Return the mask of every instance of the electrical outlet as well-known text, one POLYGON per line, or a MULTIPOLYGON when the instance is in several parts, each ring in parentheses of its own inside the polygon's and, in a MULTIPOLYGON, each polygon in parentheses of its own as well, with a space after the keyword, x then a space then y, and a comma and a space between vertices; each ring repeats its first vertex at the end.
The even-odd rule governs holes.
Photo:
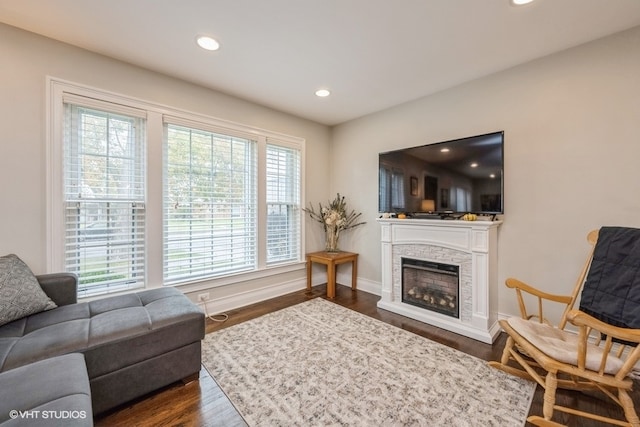
POLYGON ((203 302, 209 300, 210 296, 210 295, 207 291, 207 293, 198 294, 197 298, 199 302, 203 302))

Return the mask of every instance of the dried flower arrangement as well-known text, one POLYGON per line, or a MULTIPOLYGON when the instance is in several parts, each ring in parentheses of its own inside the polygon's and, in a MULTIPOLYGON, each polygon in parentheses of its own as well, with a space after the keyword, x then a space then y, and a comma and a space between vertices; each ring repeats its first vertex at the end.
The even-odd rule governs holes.
POLYGON ((319 210, 317 213, 311 204, 309 209, 303 208, 304 212, 308 213, 311 218, 322 224, 325 232, 326 241, 325 250, 328 252, 338 252, 338 242, 340 231, 351 229, 367 223, 360 221, 362 213, 356 213, 353 209, 349 212, 347 209, 345 198, 338 193, 335 199, 329 202, 327 206, 323 206, 318 202, 319 210))

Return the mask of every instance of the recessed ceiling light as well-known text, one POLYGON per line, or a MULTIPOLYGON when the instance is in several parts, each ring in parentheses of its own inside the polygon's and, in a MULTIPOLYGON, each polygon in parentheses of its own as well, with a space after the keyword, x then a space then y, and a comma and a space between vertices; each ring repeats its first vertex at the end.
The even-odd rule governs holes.
POLYGON ((440 152, 445 153, 450 152, 450 149, 448 148, 442 148, 440 151, 440 152))
POLYGON ((490 178, 494 178, 497 176, 494 174, 490 174, 490 176, 489 174, 490 178))
POLYGON ((525 5, 532 2, 534 0, 511 0, 511 3, 516 6, 525 5))
POLYGON ((471 162, 470 167, 474 168, 478 167, 478 164, 476 163, 472 163, 471 162))
POLYGON ((206 50, 214 51, 219 49, 220 45, 218 41, 217 41, 211 37, 207 36, 198 36, 196 40, 197 44, 202 48, 206 50))
POLYGON ((321 97, 328 97, 331 93, 329 90, 325 89, 320 89, 315 92, 315 94, 316 96, 321 97))

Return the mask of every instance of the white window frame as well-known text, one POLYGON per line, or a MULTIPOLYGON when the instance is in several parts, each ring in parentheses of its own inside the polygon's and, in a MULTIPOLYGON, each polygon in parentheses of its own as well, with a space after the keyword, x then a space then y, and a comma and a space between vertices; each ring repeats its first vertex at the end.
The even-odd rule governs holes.
POLYGON ((66 242, 65 251, 68 257, 66 264, 67 272, 90 271, 92 275, 79 282, 78 295, 85 296, 142 288, 146 282, 145 273, 144 239, 145 235, 145 193, 146 114, 140 110, 123 111, 122 106, 107 104, 100 105, 93 99, 87 100, 76 96, 65 94, 63 98, 65 109, 65 132, 64 149, 65 184, 64 189, 66 242), (83 131, 81 117, 97 117, 106 124, 105 135, 108 139, 109 123, 119 120, 129 123, 127 139, 127 151, 115 154, 109 153, 110 142, 105 145, 105 152, 91 150, 84 136, 79 136, 83 131), (99 182, 84 182, 88 178, 82 171, 82 162, 90 158, 95 159, 127 160, 126 186, 113 193, 105 186, 110 166, 105 164, 105 174, 99 182), (83 234, 83 222, 100 221, 99 235, 83 234), (119 228, 109 221, 126 222, 126 229, 119 228), (90 189, 89 185, 99 192, 96 196, 90 189), (115 234, 108 233, 115 230, 115 234))
MULTIPOLYGON (((292 159, 298 161, 287 166, 292 167, 297 167, 299 171, 298 177, 287 181, 286 187, 298 189, 298 199, 295 201, 295 192, 291 192, 285 191, 285 200, 272 201, 271 204, 267 198, 268 191, 265 191, 265 209, 268 209, 270 204, 288 207, 297 205, 299 211, 304 206, 300 197, 302 178, 301 176, 302 160, 301 154, 298 150, 298 157, 292 159)), ((286 150, 289 149, 296 150, 297 147, 288 145, 288 144, 268 138, 265 150, 266 152, 270 145, 280 150, 282 149, 286 150)), ((297 233, 298 237, 298 242, 299 248, 302 244, 301 236, 304 225, 304 221, 298 221, 297 230, 294 223, 291 228, 288 223, 286 228, 290 230, 293 234, 297 233)), ((265 256, 267 265, 276 265, 280 262, 275 255, 271 261, 267 253, 265 256)), ((268 250, 269 224, 264 227, 266 231, 264 245, 267 252, 268 250)), ((290 250, 289 246, 293 246, 294 242, 289 240, 285 246, 290 250)), ((265 182, 269 181, 267 174, 267 168, 265 165, 265 182)), ((264 214, 268 221, 268 211, 264 214)), ((267 163, 266 158, 269 156, 265 156, 265 163, 267 163)), ((282 186, 277 189, 282 190, 282 186)))
POLYGON ((304 233, 304 211, 300 211, 300 241, 298 259, 289 263, 270 265, 266 264, 266 186, 264 177, 266 172, 266 143, 276 141, 284 146, 293 147, 300 150, 300 205, 305 206, 304 189, 305 139, 174 108, 143 100, 48 76, 46 80, 46 161, 47 165, 46 182, 46 239, 47 272, 64 272, 64 246, 63 171, 63 145, 64 119, 63 96, 71 94, 87 100, 95 99, 100 106, 104 102, 125 108, 134 108, 146 111, 147 121, 147 152, 146 231, 145 242, 146 274, 146 288, 163 287, 162 263, 163 259, 163 146, 165 118, 170 117, 172 122, 209 127, 235 135, 256 140, 258 144, 258 257, 256 270, 226 275, 221 277, 200 279, 174 285, 188 292, 192 292, 266 277, 304 269, 305 238, 304 233))
MULTIPOLYGON (((259 211, 257 193, 258 174, 257 167, 257 145, 256 138, 241 137, 204 126, 186 126, 182 123, 176 125, 171 118, 165 120, 165 161, 162 167, 165 173, 164 192, 167 196, 170 191, 168 169, 179 164, 189 166, 187 176, 191 179, 198 176, 209 175, 215 169, 214 162, 221 155, 227 154, 231 158, 235 153, 242 153, 243 167, 235 172, 241 176, 242 200, 229 203, 243 210, 243 215, 235 216, 229 212, 223 213, 220 219, 227 224, 223 227, 217 227, 211 216, 219 205, 215 197, 210 194, 211 186, 190 186, 179 200, 173 199, 164 201, 164 226, 163 230, 165 251, 164 256, 164 284, 180 283, 210 277, 215 277, 233 274, 232 272, 254 271, 257 263, 257 250, 260 231, 257 226, 257 222, 259 211), (209 148, 211 164, 204 166, 190 156, 177 164, 170 157, 170 144, 176 141, 168 136, 170 127, 184 135, 188 133, 190 143, 200 135, 200 143, 209 148), (180 231, 174 230, 169 225, 173 213, 181 208, 173 206, 182 202, 183 209, 191 210, 193 203, 200 207, 205 216, 189 215, 182 220, 175 216, 171 224, 181 223, 180 231), (191 256, 184 259, 173 260, 170 256, 191 251, 191 256), (205 227, 210 230, 206 233, 201 233, 191 228, 205 227), (214 151, 212 146, 217 143, 221 144, 222 151, 214 151), (240 152, 230 149, 234 145, 242 145, 240 152), (222 269, 216 268, 215 261, 224 264, 222 269), (240 232, 234 240, 233 229, 240 232), (195 197, 191 192, 195 190, 195 197)), ((198 151, 189 146, 190 154, 198 151)), ((232 186, 230 182, 222 182, 221 185, 232 186)))

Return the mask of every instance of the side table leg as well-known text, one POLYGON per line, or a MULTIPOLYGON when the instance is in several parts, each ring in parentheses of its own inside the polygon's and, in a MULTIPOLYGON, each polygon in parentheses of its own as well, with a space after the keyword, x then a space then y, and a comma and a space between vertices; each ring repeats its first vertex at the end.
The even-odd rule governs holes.
POLYGON ((306 265, 307 275, 307 291, 311 291, 312 275, 312 261, 307 257, 306 265))
POLYGON ((334 262, 329 262, 327 265, 327 297, 331 299, 335 298, 336 286, 336 266, 334 262))
POLYGON ((357 255, 354 260, 352 262, 352 289, 354 292, 357 288, 357 255))

